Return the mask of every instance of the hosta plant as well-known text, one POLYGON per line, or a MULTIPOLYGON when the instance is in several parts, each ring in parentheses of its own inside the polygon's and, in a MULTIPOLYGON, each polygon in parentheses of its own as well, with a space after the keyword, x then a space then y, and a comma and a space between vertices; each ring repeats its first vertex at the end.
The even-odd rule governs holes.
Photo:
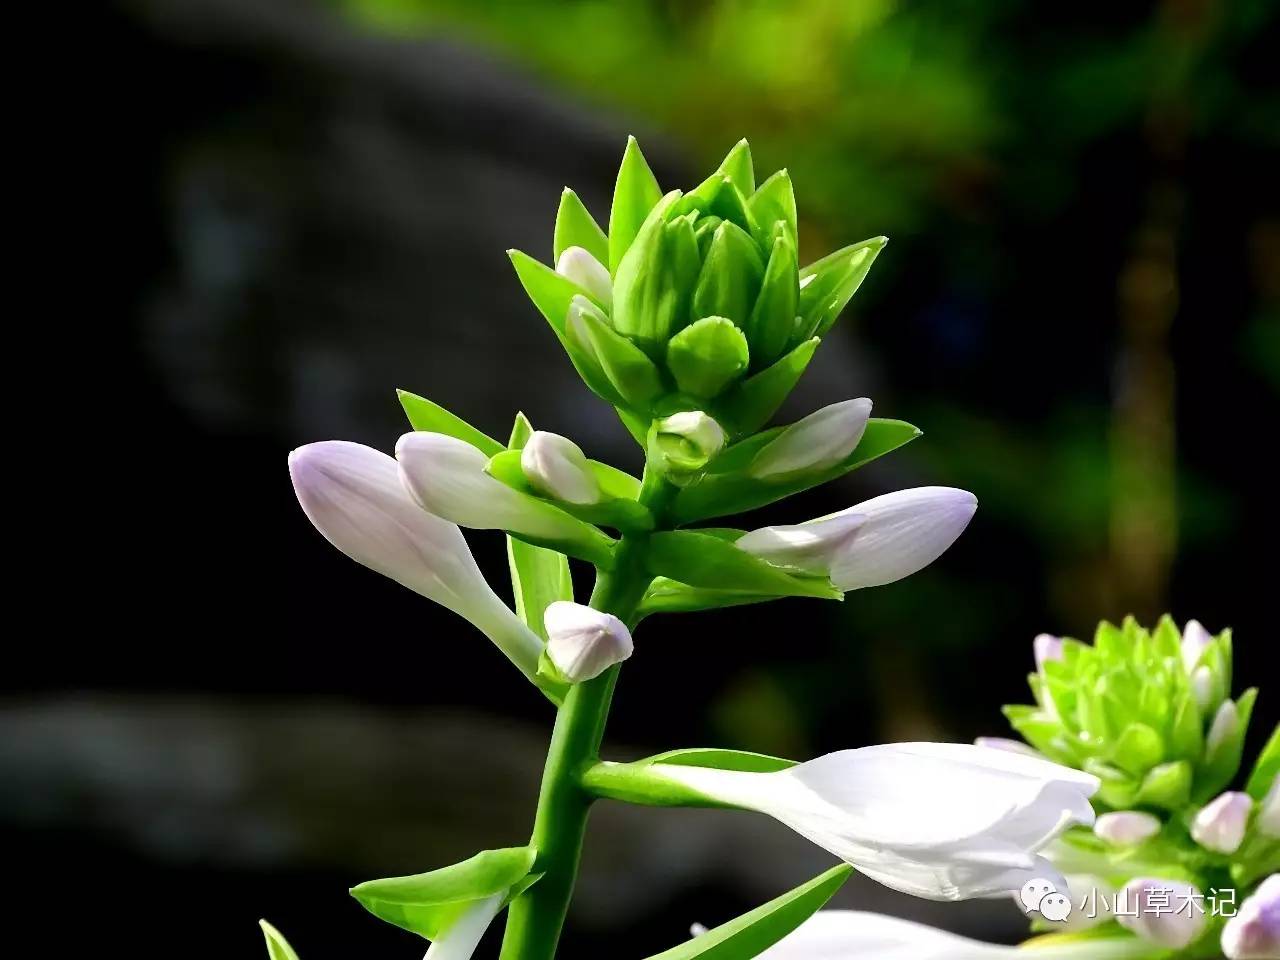
MULTIPOLYGON (((938 899, 1003 896, 1037 878, 1066 881, 1042 852, 1070 827, 1095 821, 1089 800, 1112 767, 1139 776, 1104 749, 1096 753, 1106 770, 1080 769, 1077 755, 1031 756, 981 745, 912 742, 844 750, 804 762, 715 748, 676 749, 639 762, 613 763, 600 755, 611 698, 627 657, 665 655, 640 626, 648 616, 770 601, 830 600, 906 577, 935 560, 963 531, 977 507, 972 494, 943 486, 886 493, 829 516, 747 530, 723 520, 838 478, 916 438, 915 426, 872 416, 865 397, 835 403, 787 425, 768 425, 883 247, 883 237, 854 244, 802 267, 797 258, 799 227, 791 181, 784 170, 756 183, 750 150, 740 142, 711 176, 688 192, 662 192, 634 140, 624 153, 606 229, 566 190, 552 232, 550 263, 512 251, 516 274, 588 388, 611 407, 644 453, 640 477, 594 459, 564 435, 538 429, 519 413, 504 443, 420 395, 399 394, 411 427, 391 454, 339 440, 310 444, 290 454, 289 468, 300 504, 319 531, 344 554, 453 611, 486 636, 543 696, 554 716, 541 790, 526 844, 485 850, 455 865, 423 864, 424 873, 362 882, 351 892, 375 916, 425 937, 436 960, 470 957, 491 923, 504 916, 503 960, 548 960, 555 955, 572 894, 590 809, 596 801, 747 809, 773 817, 832 853, 841 864, 742 916, 672 946, 663 960, 734 960, 789 949, 787 936, 808 937, 810 919, 854 869, 907 894, 938 899), (487 585, 459 528, 500 531, 507 537, 513 604, 487 585), (595 571, 590 597, 574 597, 571 560, 595 571)), ((283 937, 265 927, 276 960, 294 957, 283 937)))

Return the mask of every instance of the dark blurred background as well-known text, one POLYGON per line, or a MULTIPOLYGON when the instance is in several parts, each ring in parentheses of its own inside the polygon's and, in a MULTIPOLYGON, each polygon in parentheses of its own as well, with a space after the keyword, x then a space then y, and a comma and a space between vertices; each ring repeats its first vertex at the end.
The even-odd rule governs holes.
MULTIPOLYGON (((602 459, 637 469, 640 455, 609 411, 582 387, 508 267, 508 246, 548 258, 559 190, 571 184, 602 221, 626 134, 636 133, 665 187, 698 183, 739 136, 751 139, 758 172, 789 166, 801 205, 802 260, 881 232, 893 240, 791 401, 787 419, 842 398, 871 395, 878 414, 916 422, 925 438, 840 482, 749 518, 749 525, 808 518, 899 487, 938 483, 972 488, 982 507, 962 541, 927 572, 835 605, 799 601, 646 622, 621 685, 608 739, 616 758, 687 745, 718 745, 800 756, 885 740, 1005 734, 999 704, 1022 701, 1036 631, 1087 635, 1098 618, 1176 616, 1236 630, 1237 687, 1275 679, 1275 446, 1280 380, 1280 226, 1274 189, 1280 144, 1275 3, 1184 0, 1128 4, 825 2, 489 2, 469 0, 156 0, 106 7, 91 32, 108 65, 94 79, 110 106, 93 147, 113 210, 94 322, 110 334, 112 457, 97 487, 112 550, 65 610, 59 639, 13 645, 0 702, 0 824, 12 871, 58 871, 58 897, 87 929, 122 928, 190 957, 261 956, 256 917, 272 918, 304 956, 413 956, 423 943, 366 915, 344 890, 362 879, 424 870, 526 838, 551 716, 546 704, 465 623, 338 555, 307 524, 286 481, 285 452, 306 441, 347 437, 389 450, 404 427, 393 388, 425 394, 500 437, 518 409, 602 459)), ((830 859, 777 825, 744 815, 599 807, 564 957, 644 956, 681 940, 691 921, 717 923, 817 873, 830 859)), ((993 939, 1016 940, 1024 923, 1010 904, 929 905, 856 881, 836 901, 913 916, 993 939)), ((501 537, 473 535, 474 550, 495 584, 506 578, 501 537)), ((1263 690, 1252 741, 1275 721, 1277 689, 1263 690)))

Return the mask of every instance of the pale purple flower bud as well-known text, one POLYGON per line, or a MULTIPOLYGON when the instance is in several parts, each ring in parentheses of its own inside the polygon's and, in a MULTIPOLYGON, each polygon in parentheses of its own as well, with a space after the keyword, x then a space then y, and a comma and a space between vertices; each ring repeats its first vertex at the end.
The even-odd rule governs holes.
POLYGON ((545 431, 534 431, 521 450, 521 468, 531 486, 540 493, 572 504, 587 505, 600 502, 600 489, 582 450, 568 438, 545 431))
POLYGON ((1206 849, 1225 854, 1234 853, 1243 841, 1253 804, 1252 800, 1247 793, 1230 791, 1223 793, 1202 808, 1194 817, 1191 827, 1191 834, 1194 840, 1206 849))
POLYGON ((1171 879, 1151 878, 1136 878, 1128 882, 1117 896, 1115 912, 1120 923, 1130 930, 1148 940, 1165 947, 1181 949, 1193 942, 1204 929, 1206 922, 1203 894, 1192 885, 1171 879))
POLYGON ((1188 675, 1192 674, 1196 669, 1201 655, 1213 642, 1213 636, 1196 620, 1192 619, 1187 622, 1183 630, 1181 646, 1181 654, 1184 667, 1188 675))
POLYGON ((1273 779, 1270 787, 1261 802, 1256 821, 1256 827, 1264 835, 1271 838, 1280 838, 1280 773, 1273 779))
POLYGON ((1211 756, 1225 743, 1238 734, 1240 723, 1238 709, 1234 701, 1230 700, 1225 700, 1218 709, 1215 715, 1206 738, 1205 753, 1206 757, 1211 756))
POLYGON ((1160 832, 1162 824, 1158 818, 1149 813, 1138 811, 1119 811, 1099 815, 1093 829, 1096 835, 1110 844, 1121 846, 1128 846, 1140 844, 1160 832))
POLYGON ((485 582, 458 526, 424 510, 403 487, 395 459, 364 445, 342 441, 327 441, 302 446, 289 454, 289 468, 296 495, 306 515, 327 540, 352 559, 463 616, 488 635, 526 675, 535 676, 542 642, 512 613, 485 582))
POLYGON ((868 398, 858 398, 830 405, 787 427, 757 453, 746 470, 755 479, 782 481, 798 473, 817 472, 841 463, 856 448, 865 430, 873 404, 868 398))
POLYGON ((843 551, 848 549, 854 536, 867 519, 863 514, 845 513, 821 520, 795 525, 764 527, 751 532, 735 541, 739 548, 771 563, 800 573, 827 576, 843 551))
POLYGON ((1061 638, 1047 633, 1041 633, 1034 638, 1033 649, 1037 670, 1042 670, 1047 661, 1057 661, 1063 658, 1064 643, 1061 638))
POLYGON ((612 307, 612 282, 608 269, 586 250, 576 246, 571 246, 562 251, 555 268, 557 272, 579 286, 607 308, 612 307))
POLYGON ((1047 756, 1024 742, 1008 738, 994 737, 977 737, 974 742, 975 746, 1015 753, 1050 762, 1047 756))
POLYGON ((555 601, 546 608, 544 622, 548 637, 547 652, 549 659, 570 682, 581 682, 595 678, 610 667, 630 657, 633 651, 633 640, 625 624, 615 616, 569 601, 555 601))
POLYGON ((1253 895, 1245 899, 1237 915, 1228 920, 1221 937, 1222 952, 1231 960, 1274 960, 1280 956, 1280 874, 1271 874, 1259 887, 1253 895))

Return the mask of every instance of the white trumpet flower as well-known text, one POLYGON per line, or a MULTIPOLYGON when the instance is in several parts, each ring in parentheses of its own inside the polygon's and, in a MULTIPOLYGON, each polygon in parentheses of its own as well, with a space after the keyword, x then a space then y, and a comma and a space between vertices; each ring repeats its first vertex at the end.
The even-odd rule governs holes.
POLYGON ((1074 823, 1091 824, 1095 816, 1088 800, 1100 784, 1096 777, 1042 760, 965 744, 910 743, 882 745, 838 752, 777 772, 755 773, 659 763, 650 768, 651 773, 674 782, 710 801, 768 814, 885 885, 921 897, 946 901, 997 895, 1019 889, 1026 880, 1040 877, 1065 884, 1055 867, 1035 852, 1074 823))
POLYGON ((1230 791, 1221 794, 1198 811, 1192 821, 1190 832, 1194 840, 1202 847, 1223 854, 1232 854, 1238 849, 1243 841, 1253 805, 1252 799, 1247 793, 1230 791))
POLYGON ((785 428, 756 454, 747 469, 748 475, 761 480, 783 480, 798 473, 821 471, 843 461, 857 446, 866 428, 872 407, 870 398, 857 398, 830 405, 785 428))
POLYGON ((1224 955, 1232 960, 1272 960, 1280 956, 1280 874, 1271 874, 1259 887, 1255 893, 1243 902, 1237 915, 1229 919, 1221 935, 1221 945, 1224 955))
POLYGON ((546 608, 544 622, 548 637, 547 654, 554 665, 571 682, 580 682, 592 679, 613 665, 630 657, 633 651, 632 637, 626 625, 614 615, 569 601, 555 601, 546 608))
POLYGON ((1038 943, 1030 950, 978 941, 922 924, 877 913, 843 910, 826 910, 816 913, 783 939, 758 955, 757 960, 853 960, 860 957, 869 960, 1017 960, 1028 956, 1043 960, 1140 960, 1157 952, 1155 948, 1146 949, 1130 940, 1095 940, 1086 942, 1038 943))
POLYGON ((573 282, 586 291, 607 309, 612 308, 612 282, 608 269, 583 247, 571 246, 562 251, 555 265, 556 272, 573 282))
POLYGON ((611 541, 604 534, 551 504, 513 489, 485 472, 488 459, 485 454, 465 441, 447 435, 428 432, 413 432, 401 436, 396 448, 401 480, 416 501, 430 512, 465 527, 480 529, 501 529, 533 541, 560 546, 575 546, 591 559, 607 556, 611 541))
POLYGON ((894 492, 863 502, 836 514, 792 526, 764 527, 736 540, 736 546, 759 557, 788 566, 807 565, 807 572, 826 574, 837 587, 845 591, 888 584, 915 573, 938 558, 959 537, 977 509, 976 497, 965 490, 943 487, 923 487, 894 492))
POLYGON ((1094 826, 1094 833, 1109 844, 1120 846, 1128 846, 1140 844, 1159 833, 1162 826, 1161 821, 1152 814, 1140 811, 1117 811, 1103 814, 1098 817, 1094 826))
POLYGON ((302 446, 289 454, 289 468, 295 492, 307 517, 330 543, 355 561, 452 610, 478 627, 528 676, 535 676, 543 643, 519 620, 486 583, 458 526, 424 510, 403 487, 395 459, 364 445, 342 441, 325 441, 302 446))
POLYGON ((1130 880, 1117 895, 1115 911, 1119 923, 1149 941, 1162 947, 1182 949, 1196 939, 1203 930, 1207 921, 1203 907, 1203 894, 1193 885, 1169 879, 1143 877, 1130 880))
POLYGON ((583 451, 568 438, 545 431, 534 431, 521 450, 521 468, 531 486, 542 494, 570 503, 584 505, 598 503, 601 497, 599 486, 589 467, 583 451))

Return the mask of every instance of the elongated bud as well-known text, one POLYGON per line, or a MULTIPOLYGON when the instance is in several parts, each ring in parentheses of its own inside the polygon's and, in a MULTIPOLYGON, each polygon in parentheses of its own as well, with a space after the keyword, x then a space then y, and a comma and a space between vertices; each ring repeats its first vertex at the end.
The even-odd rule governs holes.
POLYGON ((1238 708, 1233 700, 1225 700, 1218 709, 1215 715, 1206 738, 1205 749, 1206 756, 1210 757, 1222 746, 1234 738, 1239 731, 1240 723, 1238 708))
POLYGON ((751 532, 738 539, 735 544, 738 548, 773 564, 806 574, 827 576, 843 552, 848 550, 857 531, 867 520, 866 515, 846 512, 824 519, 797 525, 764 527, 751 532))
POLYGON ((570 280, 586 291, 606 308, 612 308, 612 282, 608 269, 586 250, 578 246, 570 246, 561 253, 556 263, 555 271, 570 280))
POLYGON ((1184 667, 1188 675, 1193 674, 1196 670, 1201 654, 1213 643, 1213 636, 1196 620, 1192 619, 1187 622, 1183 631, 1181 645, 1181 654, 1184 667))
POLYGON ((1191 834, 1194 840, 1206 849, 1225 854, 1234 853, 1243 841, 1253 803, 1248 794, 1241 792, 1225 792, 1209 803, 1198 812, 1192 821, 1191 834))
POLYGON ((1050 762, 1048 757, 1038 750, 1021 741, 1008 738, 996 737, 979 737, 974 740, 975 746, 984 747, 990 749, 995 749, 1018 754, 1050 762))
POLYGON ((1111 844, 1119 846, 1130 846, 1140 844, 1160 832, 1162 824, 1158 818, 1151 814, 1139 811, 1120 811, 1099 815, 1095 823, 1094 831, 1097 836, 1111 844))
POLYGON ((667 364, 680 390, 692 396, 707 399, 717 396, 748 369, 749 351, 745 335, 727 317, 709 316, 701 319, 674 335, 667 345, 667 364))
POLYGON ((424 510, 401 484, 397 462, 384 453, 356 443, 333 441, 310 444, 293 451, 288 460, 295 493, 307 516, 326 539, 347 556, 459 614, 477 626, 528 676, 535 675, 542 645, 538 638, 511 612, 486 583, 457 525, 424 510))
POLYGON ((1261 802, 1256 822, 1257 829, 1264 835, 1273 839, 1280 838, 1280 775, 1276 775, 1273 779, 1270 787, 1261 802))
POLYGON ((1116 909, 1117 918, 1121 924, 1146 939, 1162 946, 1177 949, 1184 948, 1197 938, 1206 924, 1203 895, 1195 886, 1174 880, 1157 878, 1137 878, 1132 880, 1117 894, 1116 909))
POLYGON ((611 666, 630 657, 633 651, 633 642, 628 628, 616 616, 568 601, 555 601, 548 606, 544 615, 544 625, 548 636, 547 655, 556 668, 571 682, 577 683, 595 678, 611 666))
POLYGON ((865 430, 873 403, 867 398, 858 398, 830 405, 787 427, 755 456, 748 468, 749 475, 758 479, 782 481, 798 473, 821 471, 840 463, 855 449, 865 430))
POLYGON ((1191 688, 1196 701, 1202 712, 1206 712, 1213 709, 1217 695, 1217 685, 1211 670, 1208 666, 1202 665, 1195 668, 1191 676, 1191 688))
POLYGON ((1272 874, 1261 884, 1256 892, 1245 900, 1237 915, 1228 920, 1221 937, 1221 946, 1224 954, 1231 960, 1273 960, 1280 955, 1280 874, 1272 874))
POLYGON ((650 457, 676 483, 684 482, 703 469, 724 446, 725 433, 716 420, 701 411, 688 411, 678 413, 655 422, 651 430, 649 448, 650 457))
POLYGON ((521 467, 530 484, 542 494, 573 504, 594 504, 600 501, 599 486, 588 465, 587 459, 581 449, 570 440, 560 435, 544 431, 534 431, 521 451, 521 467))
POLYGON ((1064 646, 1062 638, 1047 633, 1043 633, 1036 636, 1033 642, 1034 655, 1037 669, 1042 671, 1046 662, 1062 660, 1064 646))

